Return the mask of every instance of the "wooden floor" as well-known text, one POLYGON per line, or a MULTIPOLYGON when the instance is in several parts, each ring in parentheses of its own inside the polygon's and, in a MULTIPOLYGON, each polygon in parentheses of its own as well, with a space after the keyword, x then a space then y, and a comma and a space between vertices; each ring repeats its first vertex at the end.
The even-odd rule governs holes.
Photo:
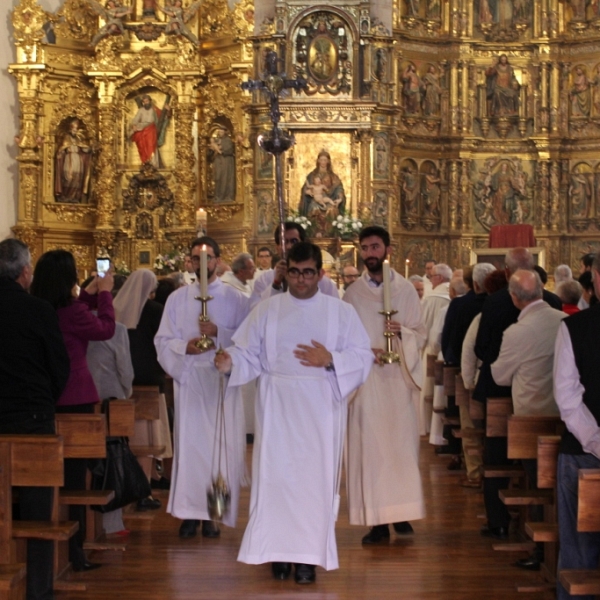
POLYGON ((190 540, 181 540, 178 536, 179 521, 164 513, 168 492, 156 494, 164 501, 162 510, 127 520, 131 529, 126 552, 94 552, 90 559, 103 564, 102 568, 88 573, 73 575, 73 579, 85 580, 88 584, 88 592, 57 592, 56 600, 241 599, 277 598, 283 600, 307 599, 320 600, 366 599, 370 600, 473 599, 499 599, 546 600, 554 597, 553 592, 516 593, 515 583, 538 581, 538 574, 520 570, 510 564, 527 554, 493 551, 489 540, 480 536, 479 529, 483 522, 483 501, 480 492, 459 487, 458 478, 463 473, 446 471, 447 458, 435 456, 431 445, 421 441, 421 469, 427 505, 427 518, 413 523, 415 536, 394 536, 388 545, 364 548, 360 542, 367 529, 349 525, 344 494, 337 529, 340 570, 327 572, 317 568, 317 584, 306 586, 296 585, 292 578, 284 582, 271 580, 269 565, 252 566, 239 563, 236 559, 247 518, 249 491, 244 489, 237 529, 223 529, 220 539, 208 540, 199 536, 190 540))

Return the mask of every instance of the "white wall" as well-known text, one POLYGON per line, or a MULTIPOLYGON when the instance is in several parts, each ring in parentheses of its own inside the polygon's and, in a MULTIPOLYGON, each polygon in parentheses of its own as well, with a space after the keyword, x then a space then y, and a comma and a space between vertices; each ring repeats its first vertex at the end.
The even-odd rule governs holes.
MULTIPOLYGON (((9 8, 0 9, 1 18, 0 23, 0 106, 4 107, 2 111, 0 131, 0 240, 5 238, 11 234, 10 227, 16 223, 17 211, 17 182, 18 172, 16 159, 17 149, 14 138, 18 133, 18 101, 16 81, 8 72, 8 65, 15 60, 11 20, 12 8, 19 4, 19 0, 11 0, 9 8)), ((54 13, 61 5, 61 0, 37 0, 43 9, 54 13)))

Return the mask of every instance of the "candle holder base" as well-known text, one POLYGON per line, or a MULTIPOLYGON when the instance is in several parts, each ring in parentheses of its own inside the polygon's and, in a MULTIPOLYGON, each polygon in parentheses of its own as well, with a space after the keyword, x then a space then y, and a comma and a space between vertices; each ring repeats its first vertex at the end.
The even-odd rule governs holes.
POLYGON ((211 337, 206 336, 208 335, 203 335, 195 344, 196 348, 200 349, 202 352, 206 352, 215 348, 215 344, 211 337))
MULTIPOLYGON (((396 334, 385 330, 384 335, 386 339, 386 351, 379 355, 379 362, 380 366, 384 366, 386 364, 392 364, 401 362, 399 354, 393 351, 392 346, 392 340, 396 334)), ((386 323, 391 321, 392 316, 399 311, 394 310, 384 310, 378 312, 385 316, 386 323)))
MULTIPOLYGON (((210 321, 210 317, 207 314, 207 302, 213 299, 213 297, 209 295, 205 296, 201 295, 194 298, 201 302, 201 313, 198 318, 199 324, 210 321)), ((195 343, 195 347, 199 349, 203 353, 211 350, 215 348, 215 344, 212 338, 205 334, 202 334, 201 338, 195 343)))

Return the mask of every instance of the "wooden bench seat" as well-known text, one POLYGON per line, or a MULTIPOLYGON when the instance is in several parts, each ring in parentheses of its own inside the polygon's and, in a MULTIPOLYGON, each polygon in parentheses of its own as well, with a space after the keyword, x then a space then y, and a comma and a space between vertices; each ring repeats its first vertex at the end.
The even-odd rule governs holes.
POLYGON ((484 477, 511 478, 521 478, 525 477, 523 466, 514 464, 516 465, 484 465, 483 470, 484 477))
POLYGON ((525 530, 527 534, 534 542, 555 543, 558 541, 558 526, 556 523, 536 522, 527 522, 525 525, 525 530))
POLYGON ((457 438, 480 439, 485 436, 485 431, 481 428, 466 428, 464 429, 453 429, 452 432, 453 436, 457 438))
POLYGON ((26 596, 26 565, 23 563, 15 563, 13 564, 0 565, 0 600, 24 600, 26 596))
POLYGON ((554 495, 553 490, 534 490, 512 489, 500 490, 499 495, 502 501, 508 506, 520 506, 541 505, 554 504, 554 495))
POLYGON ((161 446, 130 446, 131 451, 136 457, 140 457, 149 456, 159 455, 165 451, 165 445, 161 446))
POLYGON ((559 576, 560 581, 569 594, 574 595, 600 595, 600 570, 581 570, 569 569, 560 571, 559 576))
POLYGON ((59 500, 62 505, 83 505, 90 506, 94 505, 103 506, 107 504, 114 499, 115 492, 111 490, 61 490, 59 493, 59 500))
POLYGON ((15 539, 39 539, 61 541, 67 541, 79 528, 79 523, 70 521, 49 522, 41 521, 13 521, 12 534, 15 539))

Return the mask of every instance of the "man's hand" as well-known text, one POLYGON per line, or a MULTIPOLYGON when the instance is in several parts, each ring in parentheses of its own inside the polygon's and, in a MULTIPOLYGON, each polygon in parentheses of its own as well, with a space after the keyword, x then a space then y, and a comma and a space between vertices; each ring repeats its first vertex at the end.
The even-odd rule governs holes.
POLYGON ((216 353, 214 360, 214 364, 217 369, 220 373, 227 374, 231 371, 232 365, 232 358, 225 350, 221 350, 216 353))
POLYGON ((114 286, 114 280, 112 268, 106 272, 104 277, 100 277, 96 276, 96 283, 98 292, 106 291, 111 292, 114 286))
POLYGON ((201 322, 199 326, 200 332, 201 334, 206 335, 210 337, 216 337, 218 332, 218 328, 216 324, 209 321, 205 322, 201 322))
POLYGON ((273 285, 277 286, 281 284, 286 278, 287 268, 287 264, 285 260, 280 260, 275 266, 274 270, 275 272, 273 285))
POLYGON ((300 362, 303 366, 314 367, 326 367, 332 363, 333 357, 331 353, 327 350, 325 346, 314 340, 311 340, 312 346, 298 344, 297 348, 294 352, 295 357, 300 360, 300 362))
POLYGON ((401 325, 399 322, 392 320, 387 321, 386 319, 386 328, 385 326, 386 331, 395 333, 396 334, 401 338, 401 325))
POLYGON ((196 348, 196 344, 201 338, 199 337, 195 337, 197 338, 190 339, 187 344, 186 349, 186 354, 192 355, 196 355, 200 354, 204 352, 205 351, 201 349, 197 347, 196 348))
POLYGON ((381 359, 381 355, 385 352, 383 349, 377 348, 372 348, 372 351, 374 355, 374 363, 378 365, 382 365, 381 359))

